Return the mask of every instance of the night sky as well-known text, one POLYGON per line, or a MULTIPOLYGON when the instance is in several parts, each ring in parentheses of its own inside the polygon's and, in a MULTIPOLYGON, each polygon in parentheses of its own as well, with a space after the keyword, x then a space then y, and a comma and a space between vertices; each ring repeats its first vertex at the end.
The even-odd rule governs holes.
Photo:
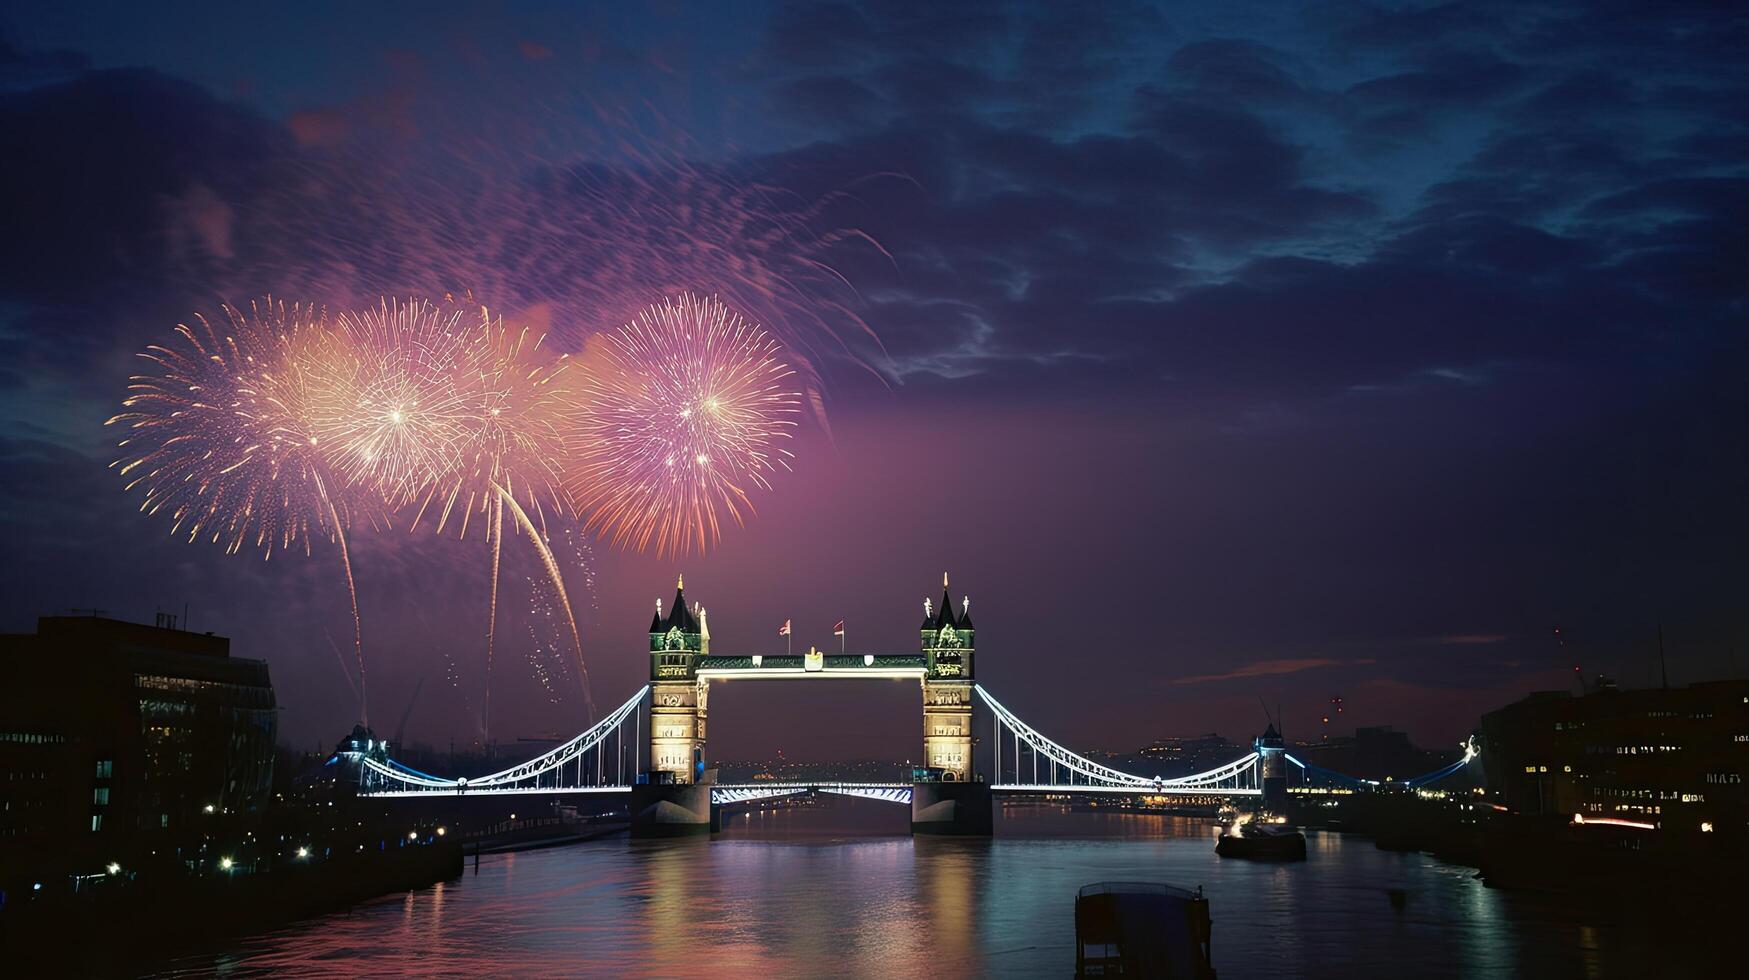
MULTIPOLYGON (((714 652, 782 651, 777 625, 793 618, 797 646, 835 647, 831 624, 846 618, 850 650, 914 650, 922 602, 946 570, 975 607, 979 680, 1035 726, 1070 745, 1128 749, 1164 734, 1253 735, 1279 701, 1290 737, 1316 737, 1325 701, 1344 697, 1344 724, 1396 724, 1425 744, 1449 746, 1489 709, 1535 689, 1572 687, 1572 666, 1655 684, 1660 623, 1673 683, 1740 674, 1749 660, 1748 520, 1749 16, 1727 4, 1513 3, 1437 5, 860 4, 508 5, 464 14, 421 5, 15 4, 0 19, 0 332, 1 630, 80 606, 147 623, 162 608, 272 664, 286 741, 329 745, 356 720, 349 606, 333 548, 269 560, 172 539, 112 472, 115 414, 138 352, 196 313, 267 294, 344 308, 382 297, 470 293, 568 349, 681 289, 718 294, 784 338, 819 393, 794 466, 711 554, 676 560, 619 552, 573 533, 561 540, 598 706, 617 705, 647 676, 645 623, 679 572, 711 613, 714 652)), ((355 536, 373 724, 391 732, 423 676, 407 735, 440 744, 479 736, 488 566, 483 542, 399 531, 355 536)), ((919 745, 916 689, 892 685, 720 686, 712 696, 712 756, 904 758, 919 745)), ((585 712, 553 624, 530 600, 535 561, 508 541, 493 737, 579 731, 585 712)))

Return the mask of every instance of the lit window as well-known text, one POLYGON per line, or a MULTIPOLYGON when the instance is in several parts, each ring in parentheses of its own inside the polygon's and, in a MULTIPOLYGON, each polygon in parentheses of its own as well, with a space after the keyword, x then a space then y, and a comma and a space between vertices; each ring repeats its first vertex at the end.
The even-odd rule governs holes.
POLYGON ((108 804, 110 791, 108 787, 98 787, 93 790, 93 804, 101 806, 108 804))
POLYGON ((97 814, 92 816, 91 821, 91 832, 98 832, 102 829, 103 818, 103 814, 97 814))

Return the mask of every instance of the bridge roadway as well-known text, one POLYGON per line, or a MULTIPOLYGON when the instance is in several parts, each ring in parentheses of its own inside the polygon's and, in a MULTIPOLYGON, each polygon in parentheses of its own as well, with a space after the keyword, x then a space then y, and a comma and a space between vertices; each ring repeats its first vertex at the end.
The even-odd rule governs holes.
MULTIPOLYGON (((808 782, 792 783, 761 782, 746 784, 712 784, 711 801, 714 806, 792 795, 811 791, 853 796, 907 804, 911 802, 913 783, 856 783, 808 782)), ((1122 787, 1064 784, 997 784, 990 787, 992 792, 1015 795, 1055 795, 1067 793, 1110 795, 1189 796, 1254 796, 1262 794, 1260 789, 1182 788, 1165 785, 1149 787, 1122 787)))
MULTIPOLYGON (((726 805, 807 792, 821 792, 901 803, 910 803, 913 783, 828 782, 761 782, 739 784, 711 784, 711 804, 726 805)), ((1057 795, 1066 793, 1108 795, 1189 796, 1224 797, 1261 795, 1261 790, 1253 788, 1182 787, 1165 784, 1158 786, 1119 786, 1041 783, 1037 784, 996 784, 989 787, 994 792, 1012 795, 1057 795)), ((514 795, 623 794, 632 792, 632 785, 609 784, 590 786, 549 786, 481 787, 472 790, 472 795, 514 795)), ((379 790, 364 794, 375 798, 431 798, 435 793, 431 789, 379 790)), ((464 784, 444 791, 444 795, 470 796, 469 787, 464 784)))

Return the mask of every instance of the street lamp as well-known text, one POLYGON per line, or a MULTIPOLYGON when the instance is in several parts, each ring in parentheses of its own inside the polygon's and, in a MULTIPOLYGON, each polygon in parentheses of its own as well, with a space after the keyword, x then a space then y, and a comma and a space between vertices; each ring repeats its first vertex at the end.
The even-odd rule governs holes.
POLYGON ((232 869, 234 863, 231 857, 222 857, 219 863, 222 870, 228 871, 232 869))

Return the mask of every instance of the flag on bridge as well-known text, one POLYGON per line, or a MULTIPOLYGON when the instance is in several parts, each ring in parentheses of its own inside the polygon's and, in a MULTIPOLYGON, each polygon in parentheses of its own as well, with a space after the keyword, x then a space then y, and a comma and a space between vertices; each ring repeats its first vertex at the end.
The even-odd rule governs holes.
POLYGON ((779 636, 786 636, 791 635, 791 621, 787 619, 780 627, 777 632, 779 636))
POLYGON ((845 621, 840 619, 833 628, 833 635, 840 636, 845 636, 845 621))

